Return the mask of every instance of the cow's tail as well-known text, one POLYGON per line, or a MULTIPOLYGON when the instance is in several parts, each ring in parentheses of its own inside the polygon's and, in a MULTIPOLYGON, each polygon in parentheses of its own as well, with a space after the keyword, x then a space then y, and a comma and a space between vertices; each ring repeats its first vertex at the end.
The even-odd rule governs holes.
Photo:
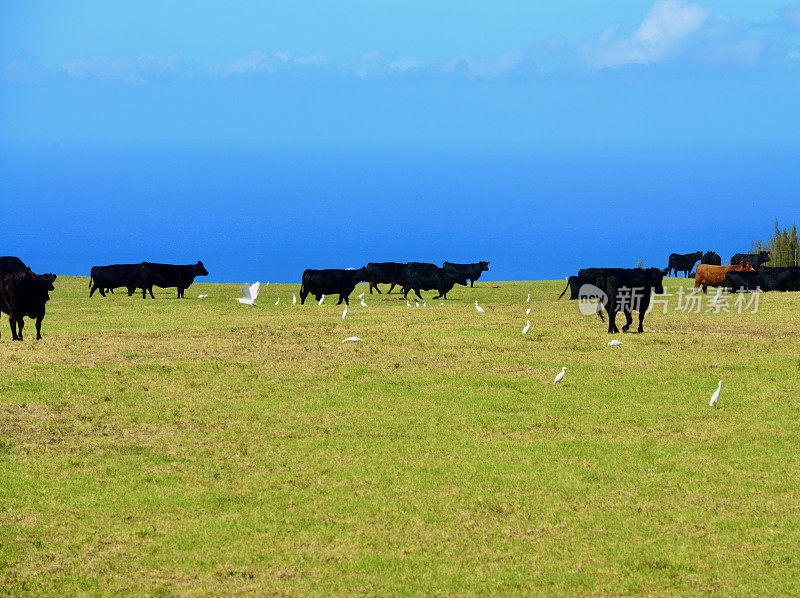
POLYGON ((569 287, 570 287, 569 278, 567 278, 567 285, 558 298, 560 300, 564 295, 569 287))
POLYGON ((8 311, 9 316, 11 316, 12 310, 5 293, 5 273, 0 271, 0 295, 8 311))

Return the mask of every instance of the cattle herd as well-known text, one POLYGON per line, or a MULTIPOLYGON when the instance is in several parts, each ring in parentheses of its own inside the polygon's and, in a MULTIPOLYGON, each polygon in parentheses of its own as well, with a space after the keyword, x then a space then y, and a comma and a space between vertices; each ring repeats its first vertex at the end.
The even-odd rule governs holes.
MULTIPOLYGON (((771 257, 768 251, 731 256, 731 266, 722 266, 720 256, 712 251, 685 254, 670 253, 667 268, 585 268, 567 279, 567 285, 559 299, 570 289, 570 299, 599 299, 597 310, 602 317, 602 308, 609 314, 608 333, 619 332, 615 319, 619 312, 627 318, 621 330, 628 331, 632 324, 632 310, 639 313, 638 331, 643 333, 643 321, 653 293, 663 294, 663 277, 680 272, 695 278, 695 293, 701 286, 705 294, 709 286, 728 289, 733 292, 772 291, 800 291, 800 266, 764 267, 771 257), (696 272, 691 272, 699 260, 696 272)), ((308 269, 303 272, 300 290, 301 305, 310 294, 319 302, 324 295, 339 295, 338 304, 349 304, 349 297, 358 283, 369 282, 369 292, 381 293, 379 284, 390 284, 387 294, 399 286, 405 299, 411 290, 422 300, 421 291, 437 291, 434 299, 445 298, 455 285, 472 286, 489 267, 488 260, 469 264, 445 263, 440 267, 431 263, 372 262, 358 269, 308 269)), ((54 290, 55 274, 35 274, 18 257, 0 257, 0 311, 9 316, 13 339, 21 342, 25 316, 35 320, 37 339, 41 339, 41 326, 50 291, 54 290)), ((154 298, 153 287, 176 288, 180 299, 196 277, 209 275, 202 262, 188 265, 161 264, 146 262, 91 267, 89 297, 97 291, 103 296, 117 288, 126 288, 130 297, 138 289, 154 298)))

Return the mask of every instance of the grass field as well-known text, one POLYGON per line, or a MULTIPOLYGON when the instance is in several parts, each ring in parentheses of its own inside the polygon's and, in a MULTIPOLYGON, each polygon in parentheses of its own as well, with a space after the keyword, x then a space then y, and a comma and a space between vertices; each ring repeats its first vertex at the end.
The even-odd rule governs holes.
POLYGON ((39 342, 28 319, 24 343, 13 343, 5 315, 0 329, 0 594, 133 594, 141 595, 316 594, 649 594, 800 595, 800 363, 800 293, 762 295, 758 313, 650 313, 642 335, 617 335, 625 346, 611 350, 604 323, 580 315, 575 302, 556 301, 564 281, 491 283, 453 289, 450 300, 410 309, 395 295, 366 295, 368 309, 353 300, 346 321, 332 301, 291 306, 292 284, 263 288, 258 309, 239 306, 240 285, 194 284, 180 301, 171 289, 145 301, 136 296, 88 297, 87 278, 58 278, 39 342), (719 379, 724 381, 718 410, 707 406, 719 379), (562 385, 553 389, 552 380, 563 365, 568 368, 562 385), (341 344, 351 334, 365 342, 341 344), (524 316, 530 291, 532 314, 524 316), (487 311, 476 314, 475 298, 487 311), (531 332, 520 335, 527 318, 531 332))

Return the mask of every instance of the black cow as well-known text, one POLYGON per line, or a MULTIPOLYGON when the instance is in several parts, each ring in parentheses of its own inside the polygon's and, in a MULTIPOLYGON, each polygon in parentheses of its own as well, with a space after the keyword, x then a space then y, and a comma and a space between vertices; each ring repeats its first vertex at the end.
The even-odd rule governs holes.
POLYGON ((482 272, 489 270, 489 261, 481 261, 477 263, 462 264, 447 262, 442 263, 444 268, 463 275, 470 280, 470 287, 474 287, 474 281, 479 279, 482 272))
POLYGON ((637 268, 628 269, 616 268, 602 268, 592 276, 586 277, 595 279, 589 283, 597 287, 604 294, 600 299, 602 305, 609 315, 608 333, 619 333, 615 320, 617 312, 625 313, 626 323, 621 330, 627 333, 632 323, 631 311, 639 311, 639 317, 638 332, 643 332, 643 322, 651 300, 651 295, 653 291, 658 294, 663 294, 663 280, 664 272, 657 268, 649 268, 645 269, 637 268))
POLYGON ((307 269, 303 272, 300 290, 301 304, 304 304, 306 297, 311 294, 319 301, 323 295, 339 294, 338 306, 344 301, 349 306, 349 296, 359 282, 368 281, 368 274, 366 266, 357 270, 337 269, 307 269))
POLYGON ((770 251, 763 251, 763 250, 756 253, 745 254, 741 253, 734 254, 731 258, 731 265, 737 265, 744 261, 749 262, 752 267, 757 270, 764 264, 771 260, 770 251))
POLYGON ((123 287, 127 288, 129 297, 134 293, 140 281, 141 275, 142 263, 137 264, 115 264, 103 266, 92 266, 90 273, 90 298, 96 290, 104 297, 106 289, 113 293, 113 289, 123 287))
POLYGON ((584 296, 579 294, 580 288, 587 284, 595 285, 596 277, 605 269, 599 268, 587 268, 579 270, 578 276, 570 276, 567 280, 567 285, 560 295, 558 299, 562 298, 569 288, 571 292, 569 300, 586 299, 597 297, 593 294, 584 292, 584 296))
POLYGON ((746 272, 730 271, 726 273, 725 286, 733 292, 774 291, 800 291, 800 267, 792 266, 791 267, 763 268, 756 272, 746 272))
POLYGON ((0 271, 11 270, 30 270, 18 257, 10 256, 0 256, 0 271))
POLYGON ((41 339, 41 326, 45 313, 45 305, 49 298, 49 291, 54 290, 53 282, 57 279, 55 274, 37 275, 27 269, 7 270, 0 272, 0 311, 9 315, 10 325, 12 333, 12 340, 23 341, 24 316, 36 319, 37 340, 41 339))
POLYGON ((675 275, 677 278, 679 270, 680 271, 684 272, 687 277, 697 261, 701 260, 704 255, 701 251, 687 254, 670 253, 667 268, 662 271, 664 276, 669 276, 674 269, 675 275))
POLYGON ((137 286, 142 289, 142 296, 146 299, 146 292, 150 292, 151 298, 155 298, 152 291, 154 285, 162 288, 177 287, 178 298, 183 298, 185 289, 192 284, 196 276, 207 276, 208 272, 200 260, 194 265, 178 265, 143 262, 137 286))
POLYGON ((722 265, 721 258, 718 254, 712 251, 707 251, 703 256, 701 260, 701 264, 714 265, 722 265))
POLYGON ((405 272, 405 280, 403 288, 404 297, 407 298, 409 290, 413 289, 421 300, 420 290, 435 290, 440 293, 432 299, 447 299, 446 294, 457 284, 467 286, 467 278, 463 273, 439 267, 434 264, 428 263, 410 262, 407 266, 405 272))
POLYGON ((384 262, 382 263, 368 263, 366 267, 369 284, 369 291, 371 295, 373 288, 380 294, 382 294, 377 285, 382 283, 392 285, 387 293, 391 293, 394 287, 398 286, 402 288, 404 282, 405 270, 407 264, 394 262, 384 262))

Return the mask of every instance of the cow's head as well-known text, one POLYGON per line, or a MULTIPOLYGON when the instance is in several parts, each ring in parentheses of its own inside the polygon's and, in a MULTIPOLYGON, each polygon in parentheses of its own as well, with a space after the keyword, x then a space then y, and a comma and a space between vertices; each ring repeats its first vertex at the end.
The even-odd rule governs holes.
POLYGON ((480 263, 479 261, 480 270, 481 272, 490 270, 489 269, 489 261, 481 261, 480 263))
POLYGON ((768 251, 760 251, 759 254, 762 259, 766 262, 769 262, 771 259, 771 252, 767 250, 768 251))
POLYGON ((197 273, 197 275, 204 276, 208 275, 208 271, 205 268, 202 262, 203 261, 198 261, 196 265, 195 266, 195 270, 197 273))
POLYGON ((739 271, 749 271, 751 272, 756 270, 752 267, 752 266, 748 261, 744 261, 739 264, 739 265, 733 268, 739 271))

